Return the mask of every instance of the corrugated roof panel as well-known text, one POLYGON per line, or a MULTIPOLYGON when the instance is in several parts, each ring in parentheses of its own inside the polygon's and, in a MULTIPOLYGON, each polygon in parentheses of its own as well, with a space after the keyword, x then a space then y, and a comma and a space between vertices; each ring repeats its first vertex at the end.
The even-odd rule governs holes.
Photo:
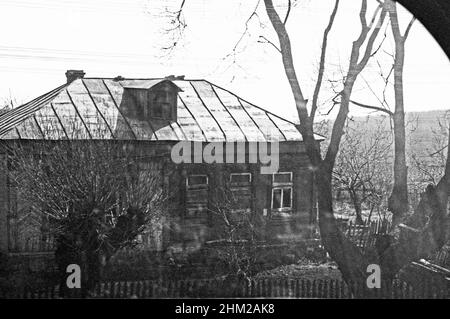
POLYGON ((178 140, 177 134, 174 131, 171 126, 169 121, 167 120, 150 120, 150 124, 153 129, 155 132, 158 140, 178 140))
POLYGON ((44 137, 41 132, 39 127, 37 125, 35 120, 33 116, 31 116, 21 123, 16 127, 18 131, 21 138, 22 139, 43 139, 44 137))
POLYGON ((224 136, 219 126, 197 95, 189 81, 183 81, 181 88, 184 92, 178 92, 181 98, 185 105, 195 118, 196 121, 203 131, 206 137, 207 141, 224 141, 224 136))
POLYGON ((105 85, 114 99, 117 105, 120 106, 122 101, 124 88, 122 86, 120 83, 113 80, 105 79, 103 81, 105 85))
POLYGON ((302 137, 300 133, 296 128, 295 125, 287 121, 282 119, 279 117, 272 114, 268 113, 269 116, 272 120, 282 131, 284 135, 288 141, 302 140, 302 137))
POLYGON ((12 129, 8 131, 1 136, 1 139, 9 140, 10 139, 16 140, 14 139, 19 139, 19 136, 16 130, 14 129, 12 129))
POLYGON ((126 117, 126 118, 132 129, 135 135, 138 140, 157 140, 157 138, 154 133, 148 121, 144 121, 128 117, 126 117))
POLYGON ((103 83, 102 79, 83 79, 82 81, 83 83, 87 88, 90 94, 105 94, 109 95, 109 93, 106 88, 104 83, 103 83))
POLYGON ((222 130, 225 134, 227 141, 242 141, 246 139, 243 133, 235 120, 226 109, 218 98, 211 85, 211 84, 205 81, 192 81, 191 83, 195 88, 201 97, 201 98, 218 123, 219 123, 222 130))
POLYGON ((96 104, 99 110, 103 115, 103 117, 108 124, 115 138, 120 139, 133 139, 133 133, 130 127, 122 115, 117 109, 111 96, 102 94, 92 94, 92 97, 96 104))
POLYGON ((186 137, 183 131, 178 122, 171 122, 170 124, 177 137, 177 140, 186 140, 186 137))
POLYGON ((249 116, 244 110, 236 96, 218 87, 214 86, 216 92, 222 102, 226 107, 230 113, 236 120, 239 126, 244 133, 248 141, 266 141, 265 137, 249 116))
POLYGON ((96 79, 85 79, 84 83, 88 89, 93 100, 98 110, 101 114, 112 132, 113 136, 118 139, 134 139, 134 136, 129 126, 116 106, 113 99, 105 85, 102 80, 96 79))
POLYGON ((63 90, 50 102, 55 103, 64 104, 68 104, 72 105, 72 103, 69 96, 68 95, 66 90, 63 90))
POLYGON ((185 135, 187 139, 194 141, 205 141, 205 138, 201 129, 195 120, 189 112, 184 105, 182 100, 178 97, 177 116, 177 121, 185 135))
POLYGON ((90 135, 87 130, 83 122, 77 112, 72 103, 69 104, 65 103, 52 103, 52 106, 56 114, 57 118, 62 125, 64 130, 67 134, 68 138, 73 139, 90 139, 90 135))
MULTIPOLYGON (((126 139, 126 136, 130 136, 133 140, 134 139, 138 138, 138 134, 132 129, 130 122, 119 110, 123 97, 123 92, 124 90, 120 83, 107 79, 102 80, 102 81, 111 97, 111 100, 118 111, 120 115, 117 125, 113 130, 118 130, 120 131, 115 133, 116 138, 122 139, 126 139), (120 132, 127 132, 122 137, 120 132), (123 127, 125 126, 129 127, 126 129, 123 127)), ((139 134, 140 137, 144 134, 139 134)))
MULTIPOLYGON (((45 105, 55 97, 65 86, 65 84, 27 103, 22 105, 17 108, 11 110, 0 115, 0 136, 11 130, 37 111, 39 109, 45 105)), ((15 134, 13 133, 8 135, 11 136, 15 134)))
MULTIPOLYGON (((92 139, 110 139, 112 138, 110 129, 104 120, 101 115, 97 110, 96 106, 89 95, 87 90, 81 79, 75 81, 67 88, 67 92, 70 98, 78 113, 81 117, 83 122, 87 129, 92 139)), ((57 105, 54 106, 57 111, 59 116, 61 117, 57 105)))
POLYGON ((250 104, 243 100, 240 101, 242 105, 250 116, 255 122, 258 127, 268 141, 284 141, 285 139, 283 135, 278 128, 272 121, 268 116, 266 112, 250 104))
MULTIPOLYGON (((122 113, 123 116, 127 123, 130 125, 131 129, 138 140, 156 140, 157 138, 154 133, 148 121, 132 117, 122 113)), ((111 80, 104 80, 104 82, 115 101, 119 109, 122 109, 123 107, 122 103, 124 90, 121 83, 111 80)))
POLYGON ((67 139, 65 132, 62 127, 58 119, 50 105, 48 105, 39 110, 35 114, 36 119, 46 139, 54 140, 58 140, 67 139))

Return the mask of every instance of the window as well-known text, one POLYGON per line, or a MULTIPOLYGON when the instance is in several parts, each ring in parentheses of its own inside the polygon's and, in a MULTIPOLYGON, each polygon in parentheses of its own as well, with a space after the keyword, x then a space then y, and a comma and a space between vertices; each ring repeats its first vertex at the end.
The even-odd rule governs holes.
POLYGON ((187 185, 188 188, 192 188, 203 187, 208 185, 208 176, 206 175, 189 175, 186 181, 187 185))
POLYGON ((126 101, 130 101, 135 106, 136 110, 124 110, 132 116, 142 116, 146 119, 176 120, 177 116, 177 109, 178 93, 182 90, 171 81, 158 79, 154 80, 142 80, 124 85, 125 90, 124 95, 126 101))
POLYGON ((234 204, 232 211, 237 213, 250 212, 252 204, 251 198, 252 194, 251 184, 252 178, 252 173, 231 173, 229 178, 230 182, 230 188, 232 192, 234 204))
POLYGON ((152 112, 152 117, 156 118, 167 119, 172 119, 173 117, 172 113, 173 107, 176 103, 176 96, 173 92, 162 90, 157 90, 153 95, 150 107, 152 112))
POLYGON ((232 185, 249 184, 251 183, 252 177, 251 173, 231 173, 230 176, 230 182, 232 185))
POLYGON ((171 119, 175 120, 176 116, 177 98, 177 90, 173 86, 168 83, 163 83, 152 89, 149 93, 149 102, 150 114, 152 118, 163 119, 171 119))
POLYGON ((208 184, 209 180, 207 175, 189 175, 186 180, 186 218, 192 218, 203 219, 207 218, 208 200, 208 184))
POLYGON ((292 183, 292 172, 281 172, 279 173, 274 173, 273 176, 273 184, 279 184, 292 183))
POLYGON ((272 177, 272 193, 271 206, 272 210, 281 211, 292 211, 293 195, 293 184, 292 182, 293 176, 292 172, 282 172, 280 173, 274 173, 272 177))
POLYGON ((292 187, 286 187, 282 188, 273 188, 272 193, 272 209, 280 210, 291 209, 292 207, 292 187))

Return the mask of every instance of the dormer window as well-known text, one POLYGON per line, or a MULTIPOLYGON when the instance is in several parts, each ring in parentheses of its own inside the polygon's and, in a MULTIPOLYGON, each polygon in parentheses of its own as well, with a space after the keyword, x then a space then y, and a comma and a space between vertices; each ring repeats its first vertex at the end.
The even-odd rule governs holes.
POLYGON ((161 80, 136 80, 131 83, 124 83, 123 85, 129 93, 134 101, 137 113, 144 118, 147 119, 163 120, 176 121, 177 117, 177 99, 178 92, 182 90, 171 81, 166 79, 161 80))
POLYGON ((177 93, 171 85, 165 84, 166 85, 161 85, 157 88, 149 91, 149 102, 147 106, 149 109, 149 113, 152 118, 163 119, 175 119, 176 117, 177 97, 177 93))

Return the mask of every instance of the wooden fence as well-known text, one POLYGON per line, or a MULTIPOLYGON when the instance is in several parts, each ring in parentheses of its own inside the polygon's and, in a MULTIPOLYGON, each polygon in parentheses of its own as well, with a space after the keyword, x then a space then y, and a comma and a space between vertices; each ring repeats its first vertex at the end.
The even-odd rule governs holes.
MULTIPOLYGON (((275 279, 271 278, 237 282, 214 279, 208 280, 149 281, 105 282, 99 283, 90 294, 89 298, 222 298, 226 297, 239 298, 329 298, 340 299, 355 298, 355 294, 360 298, 406 299, 443 298, 448 298, 448 287, 439 289, 431 284, 425 284, 419 287, 414 287, 404 281, 396 280, 390 283, 382 283, 380 288, 367 289, 353 284, 352 290, 343 280, 314 280, 285 278, 281 279, 275 279)), ((32 291, 24 290, 19 293, 6 295, 3 297, 16 298, 59 298, 59 286, 54 286, 32 291)), ((80 296, 79 291, 72 290, 68 298, 76 298, 80 296)))
POLYGON ((367 220, 362 224, 358 224, 353 221, 348 222, 345 220, 340 221, 341 223, 341 227, 346 236, 364 251, 371 248, 375 245, 377 235, 390 233, 389 232, 391 228, 391 222, 385 219, 379 219, 375 220, 367 220))
POLYGON ((25 253, 48 252, 52 252, 56 249, 55 242, 53 236, 40 234, 40 235, 27 236, 16 243, 11 247, 10 247, 9 251, 13 253, 25 253))

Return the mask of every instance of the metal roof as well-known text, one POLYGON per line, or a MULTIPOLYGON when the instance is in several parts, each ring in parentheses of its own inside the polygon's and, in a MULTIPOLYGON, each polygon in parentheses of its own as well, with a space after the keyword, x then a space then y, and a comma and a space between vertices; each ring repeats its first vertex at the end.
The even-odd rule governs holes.
MULTIPOLYGON (((112 79, 92 78, 83 78, 59 87, 21 106, 0 115, 0 139, 47 139, 51 140, 68 139, 100 139, 174 141, 185 140, 210 142, 233 141, 301 141, 302 137, 293 123, 248 102, 227 90, 204 80, 174 80, 173 83, 182 90, 178 92, 177 121, 140 118, 127 111, 132 107, 129 100, 123 99, 125 86, 146 87, 152 83, 158 83, 166 79, 130 79, 118 81, 112 79)), ((316 139, 323 139, 319 135, 316 139)))

